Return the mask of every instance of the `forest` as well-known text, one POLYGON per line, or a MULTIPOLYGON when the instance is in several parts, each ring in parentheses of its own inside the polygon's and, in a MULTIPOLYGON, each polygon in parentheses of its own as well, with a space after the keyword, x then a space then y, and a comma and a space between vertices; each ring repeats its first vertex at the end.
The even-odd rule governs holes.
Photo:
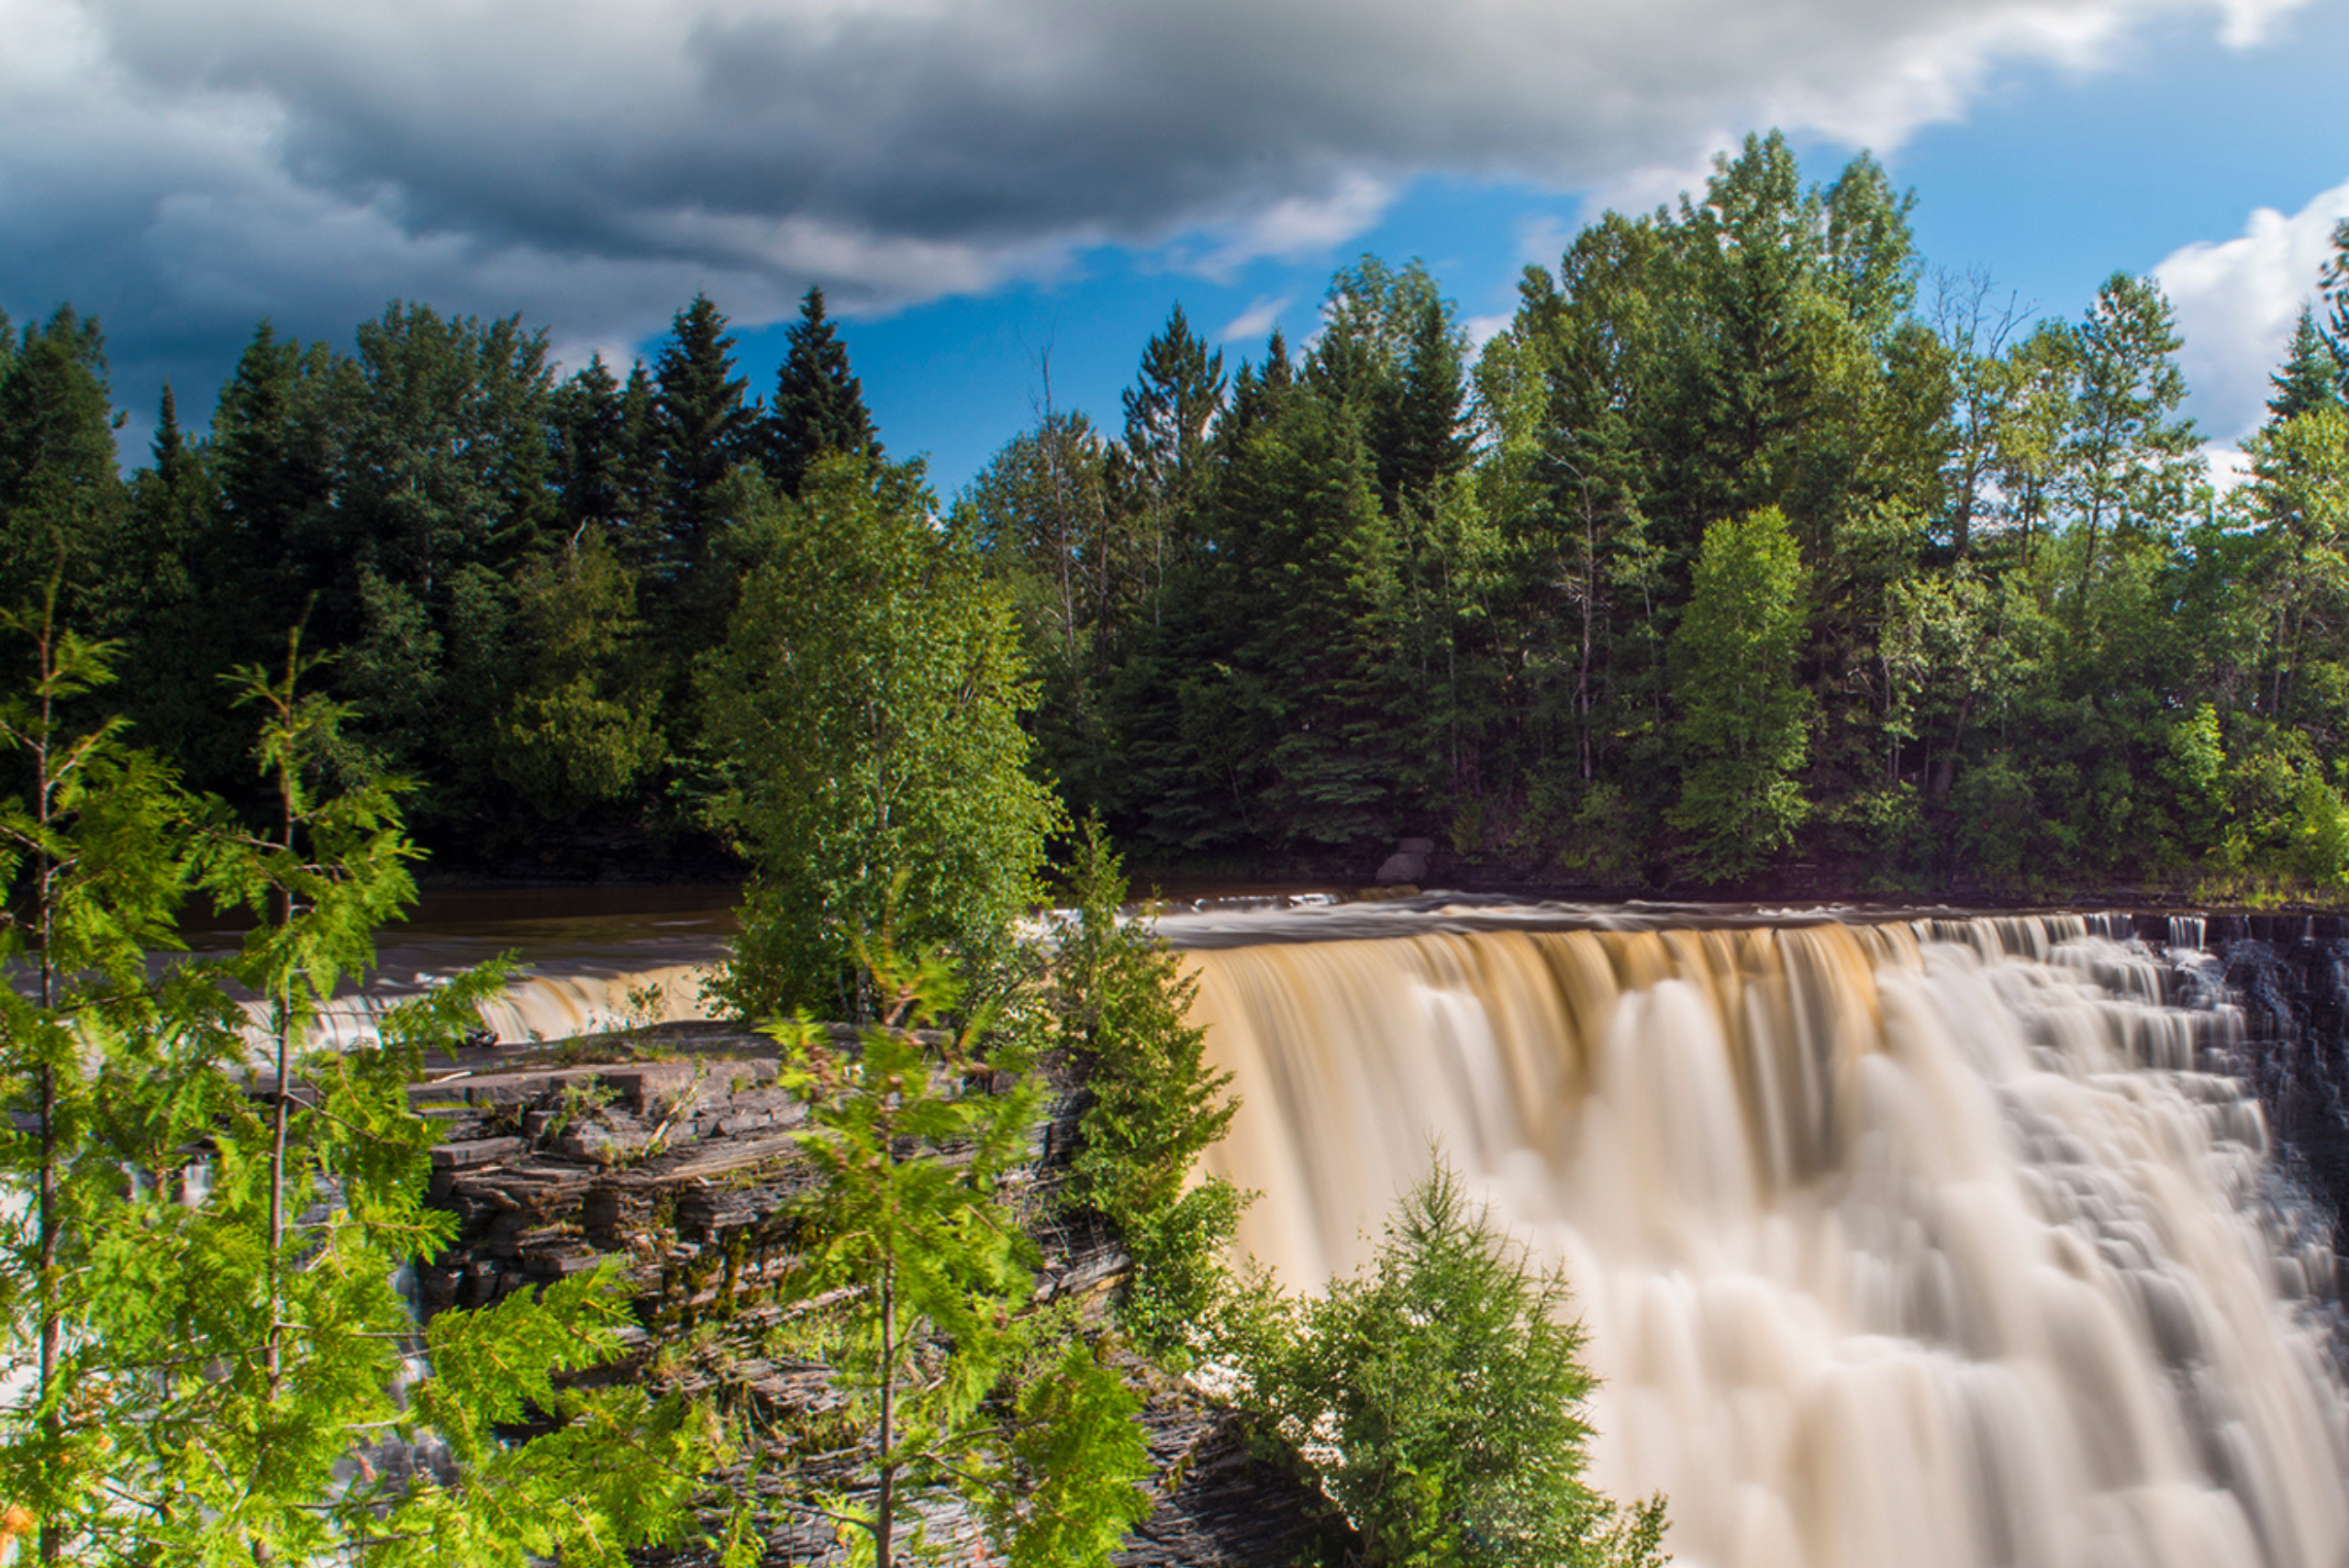
POLYGON ((394 302, 343 350, 258 328, 225 383, 208 431, 184 429, 167 389, 150 460, 124 477, 99 324, 70 309, 0 333, 0 572, 22 601, 53 582, 62 622, 120 647, 114 706, 192 787, 243 802, 259 789, 225 673, 282 662, 290 628, 344 710, 351 772, 406 775, 410 823, 441 866, 561 877, 675 865, 714 845, 758 869, 763 898, 805 897, 851 813, 951 896, 1025 871, 1019 845, 1097 814, 1146 873, 1365 876, 1398 836, 1429 836, 1467 873, 1560 888, 2003 894, 2126 887, 2208 898, 2336 897, 2349 884, 2349 233, 2293 339, 2241 484, 2213 488, 2183 405, 2176 327, 2156 284, 2116 273, 2076 318, 2033 317, 1989 279, 1933 273, 1915 250, 1906 194, 1865 154, 1819 185, 1776 135, 1751 139, 1675 206, 1602 217, 1525 279, 1514 320, 1473 352, 1455 306, 1424 268, 1364 259, 1337 272, 1313 336, 1229 364, 1176 310, 1142 349, 1119 430, 1050 406, 953 498, 885 451, 820 292, 811 290, 772 389, 737 375, 725 314, 696 296, 648 363, 557 370, 542 331, 394 302))

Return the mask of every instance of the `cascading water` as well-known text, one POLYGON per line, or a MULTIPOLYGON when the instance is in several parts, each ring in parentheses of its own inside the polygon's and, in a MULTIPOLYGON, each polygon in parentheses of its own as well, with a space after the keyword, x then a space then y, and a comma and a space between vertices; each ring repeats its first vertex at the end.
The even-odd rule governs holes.
POLYGON ((2054 917, 1734 929, 1500 931, 1265 945, 1193 953, 1202 981, 1195 1011, 1243 1105, 1211 1165, 1257 1194, 1238 1244, 1295 1284, 1312 1286, 1367 1257, 1381 1218, 1441 1144, 1514 1236, 1570 1277, 1599 1375, 1592 1479, 1618 1496, 1670 1495, 1673 1551, 1690 1568, 2336 1567, 2349 1558, 2349 1422, 2314 1294, 2332 1289, 2332 1255, 2277 1205, 2259 1105, 2216 1067, 2241 1026, 2228 1008, 2165 1006, 2171 974, 2121 929, 2054 917))

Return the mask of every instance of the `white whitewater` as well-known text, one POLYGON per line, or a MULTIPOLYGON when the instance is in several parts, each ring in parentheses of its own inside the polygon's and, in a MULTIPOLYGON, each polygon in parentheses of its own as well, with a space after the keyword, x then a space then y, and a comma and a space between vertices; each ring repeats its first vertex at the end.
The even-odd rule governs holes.
POLYGON ((1297 1284, 1312 1285, 1363 1261, 1386 1210, 1440 1143, 1515 1236, 1570 1276, 1602 1389, 1595 1402, 1594 1480, 1618 1496, 1669 1494, 1672 1551, 1690 1568, 2337 1568, 2349 1559, 2349 1448, 2342 1388, 2301 1293, 2332 1260, 2291 1235, 2262 1197, 2266 1136, 2255 1102, 2196 1063, 2234 1020, 2162 1006, 2163 973, 2145 952, 2094 934, 2080 918, 2033 918, 1731 930, 1503 932, 1246 947, 1191 954, 1203 981, 1195 1013, 1243 1104, 1214 1166, 1258 1194, 1239 1244, 1297 1284))

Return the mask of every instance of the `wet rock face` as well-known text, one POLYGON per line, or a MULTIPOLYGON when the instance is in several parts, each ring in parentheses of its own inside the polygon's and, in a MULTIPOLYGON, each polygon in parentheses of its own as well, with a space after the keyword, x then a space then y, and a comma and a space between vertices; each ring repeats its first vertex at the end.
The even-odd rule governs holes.
POLYGON ((2349 935, 2321 932, 2311 921, 2298 932, 2274 929, 2280 917, 2262 935, 2218 929, 2208 945, 2222 964, 2226 984, 2244 1014, 2246 1040, 2239 1069, 2256 1091, 2273 1135, 2293 1170, 2331 1213, 2335 1253, 2349 1249, 2349 935))
MULTIPOLYGON (((763 1341, 778 1319, 770 1289, 796 1257, 797 1199, 816 1178, 794 1136, 804 1113, 780 1088, 771 1040, 718 1025, 670 1025, 640 1034, 673 1060, 505 1067, 493 1052, 411 1090, 411 1099, 444 1133, 432 1153, 431 1202, 459 1218, 456 1244, 416 1271, 419 1307, 426 1313, 476 1307, 616 1260, 630 1282, 640 1332, 630 1364, 589 1374, 636 1376, 666 1340, 715 1330, 731 1381, 774 1412, 821 1411, 836 1401, 822 1365, 772 1362, 763 1341)), ((1233 1415, 1139 1362, 1129 1373, 1145 1394, 1155 1507, 1114 1560, 1127 1568, 1222 1568, 1322 1561, 1334 1527, 1318 1493, 1252 1455, 1233 1415)), ((1101 1228, 1061 1210, 1056 1193, 1075 1147, 1082 1101, 1074 1090, 1059 1095, 1036 1130, 1036 1159, 1019 1200, 1042 1254, 1036 1287, 1041 1299, 1099 1300, 1126 1271, 1128 1262, 1101 1228)), ((777 1565, 846 1562, 833 1532, 777 1515, 763 1562, 777 1565)), ((941 1516, 932 1538, 969 1543, 959 1562, 984 1562, 972 1520, 941 1516)), ((696 1553, 645 1553, 644 1564, 702 1564, 696 1553)), ((684 1387, 709 1386, 699 1372, 685 1373, 684 1387)), ((429 1465, 429 1454, 386 1459, 429 1465)))

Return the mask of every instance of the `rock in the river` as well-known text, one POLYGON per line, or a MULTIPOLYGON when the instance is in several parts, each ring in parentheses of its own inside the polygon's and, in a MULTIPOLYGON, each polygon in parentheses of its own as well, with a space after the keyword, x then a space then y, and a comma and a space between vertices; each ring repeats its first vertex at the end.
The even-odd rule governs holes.
POLYGON ((1399 841, 1396 851, 1382 863, 1375 880, 1382 885, 1419 883, 1426 874, 1430 856, 1434 851, 1433 841, 1424 838, 1407 838, 1399 841))

